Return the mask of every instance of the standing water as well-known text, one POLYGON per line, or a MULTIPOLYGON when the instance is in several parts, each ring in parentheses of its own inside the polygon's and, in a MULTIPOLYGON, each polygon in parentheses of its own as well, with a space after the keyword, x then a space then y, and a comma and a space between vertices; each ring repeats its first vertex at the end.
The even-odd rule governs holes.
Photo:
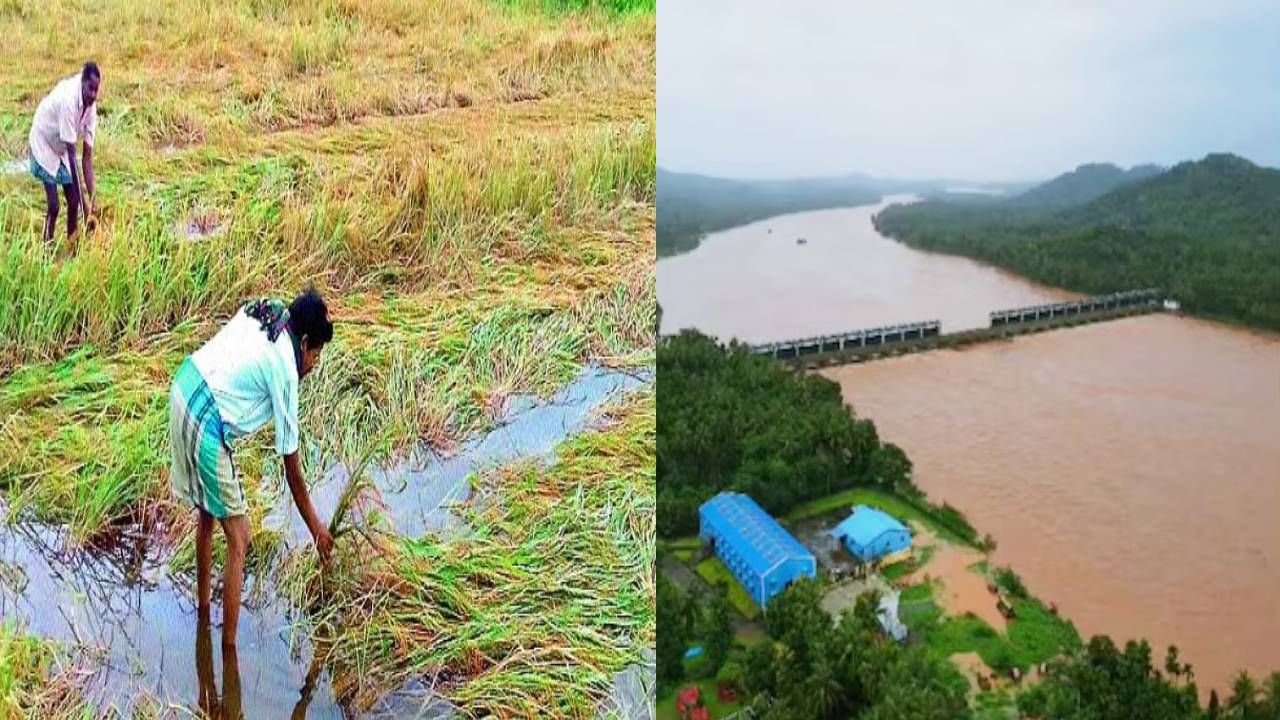
MULTIPOLYGON (((197 634, 194 578, 170 573, 163 553, 144 539, 106 551, 72 547, 63 528, 19 520, 8 525, 0 507, 0 617, 19 619, 28 633, 101 650, 101 656, 88 663, 95 671, 86 684, 89 700, 100 708, 115 707, 127 718, 142 696, 179 707, 197 707, 203 675, 223 692, 237 676, 243 717, 345 718, 354 715, 334 698, 326 673, 311 667, 312 650, 304 632, 290 632, 302 619, 259 578, 247 578, 235 657, 224 659, 217 625, 209 636, 197 634)), ((515 397, 500 426, 463 446, 460 453, 444 459, 423 450, 404 463, 375 473, 375 482, 392 522, 401 535, 437 534, 444 541, 467 528, 452 509, 470 497, 470 474, 526 458, 554 461, 554 448, 562 441, 589 428, 605 405, 624 393, 652 383, 652 372, 639 374, 591 367, 547 402, 531 397, 515 397)), ((451 704, 432 696, 431 688, 414 681, 383 699, 371 716, 445 717, 453 714, 451 704)), ((310 540, 287 494, 267 519, 268 526, 285 529, 285 545, 295 547, 310 540)), ((331 515, 347 473, 338 466, 311 491, 320 516, 331 515)), ((644 671, 643 666, 620 673, 619 679, 644 671)))
MULTIPOLYGON (((859 415, 875 421, 883 439, 901 445, 915 464, 915 482, 937 501, 948 500, 999 542, 994 561, 1014 566, 1034 592, 1060 607, 1085 635, 1105 632, 1117 640, 1146 637, 1160 659, 1170 643, 1193 665, 1200 691, 1228 689, 1231 675, 1244 668, 1257 677, 1280 667, 1280 526, 1274 519, 1280 504, 1280 338, 1172 315, 1148 315, 946 351, 936 351, 826 370, 859 415)), ((695 252, 658 263, 664 333, 690 324, 715 335, 761 341, 933 318, 942 319, 944 331, 986 325, 988 311, 1067 296, 966 259, 919 252, 880 236, 869 221, 876 208, 855 208, 779 217, 710 236, 695 252), (802 233, 811 242, 801 249, 785 239, 802 233)))

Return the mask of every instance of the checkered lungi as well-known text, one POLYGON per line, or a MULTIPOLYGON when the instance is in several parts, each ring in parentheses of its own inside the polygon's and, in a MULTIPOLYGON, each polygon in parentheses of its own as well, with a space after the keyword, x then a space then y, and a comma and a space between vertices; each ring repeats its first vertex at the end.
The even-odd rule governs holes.
POLYGON ((218 519, 247 513, 243 487, 234 468, 231 451, 225 438, 223 422, 210 389, 191 359, 187 356, 180 367, 171 387, 170 406, 170 436, 172 452, 171 480, 175 494, 218 519))

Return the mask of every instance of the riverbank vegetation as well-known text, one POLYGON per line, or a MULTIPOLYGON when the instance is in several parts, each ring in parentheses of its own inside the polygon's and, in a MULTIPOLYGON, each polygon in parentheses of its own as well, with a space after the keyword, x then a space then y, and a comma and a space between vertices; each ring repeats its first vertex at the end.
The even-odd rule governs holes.
POLYGON ((1210 155, 1199 161, 1182 163, 1163 173, 1142 172, 1095 197, 1096 181, 1083 190, 1064 176, 1010 200, 979 203, 958 203, 939 200, 889 207, 875 217, 878 230, 913 247, 972 257, 1016 272, 1040 282, 1090 295, 1143 287, 1158 287, 1190 313, 1269 330, 1280 330, 1280 288, 1276 268, 1280 267, 1280 170, 1261 167, 1233 155, 1210 155))
POLYGON ((694 250, 705 234, 774 216, 810 210, 871 204, 880 200, 879 192, 854 179, 776 180, 732 180, 657 169, 657 249, 659 258, 694 250))
POLYGON ((657 359, 659 381, 658 412, 659 533, 666 538, 697 532, 697 507, 723 489, 748 493, 766 510, 775 515, 785 514, 801 503, 861 484, 899 491, 910 487, 910 467, 900 449, 880 441, 873 423, 854 417, 846 407, 837 384, 820 376, 795 374, 737 344, 722 349, 714 340, 692 331, 661 339, 657 359))

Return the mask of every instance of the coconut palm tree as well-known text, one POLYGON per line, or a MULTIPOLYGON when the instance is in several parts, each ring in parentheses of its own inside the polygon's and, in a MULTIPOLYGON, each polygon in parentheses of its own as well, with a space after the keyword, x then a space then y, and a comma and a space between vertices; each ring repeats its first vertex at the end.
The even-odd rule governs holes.
POLYGON ((1227 707, 1232 716, 1244 720, 1252 720, 1255 716, 1255 711, 1258 705, 1257 700, 1259 693, 1259 689, 1253 678, 1245 671, 1241 671, 1235 678, 1233 682, 1233 692, 1227 703, 1227 707))

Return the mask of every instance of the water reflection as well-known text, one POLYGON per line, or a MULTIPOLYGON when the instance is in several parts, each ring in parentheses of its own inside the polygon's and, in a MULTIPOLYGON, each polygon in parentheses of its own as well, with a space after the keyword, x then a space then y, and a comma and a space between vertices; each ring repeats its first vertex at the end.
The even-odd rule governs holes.
MULTIPOLYGON (((144 525, 113 528, 111 532, 81 545, 70 538, 65 527, 11 518, 0 504, 0 618, 19 620, 28 633, 99 651, 85 687, 89 704, 127 718, 137 714, 139 698, 151 698, 165 705, 190 707, 193 702, 212 717, 350 718, 354 712, 336 698, 322 662, 328 653, 313 646, 306 632, 293 630, 305 619, 277 591, 269 578, 247 576, 242 610, 238 622, 239 651, 223 654, 211 637, 210 619, 198 617, 193 574, 170 571, 171 550, 153 541, 158 532, 144 525), (220 695, 215 670, 221 666, 223 681, 220 695)), ((517 396, 500 427, 465 444, 457 455, 447 458, 428 455, 377 473, 391 517, 401 534, 446 536, 466 529, 455 507, 471 500, 469 474, 524 458, 553 462, 557 444, 591 426, 600 407, 624 393, 652 383, 652 373, 590 368, 547 401, 517 396)), ((438 697, 436 686, 412 682, 382 699, 394 717, 446 717, 454 714, 453 706, 438 697)), ((330 514, 345 473, 339 468, 313 490, 313 501, 323 518, 330 514)), ((310 540, 290 532, 297 514, 286 495, 267 523, 284 531, 287 548, 310 540)))
POLYGON ((220 696, 214 673, 214 659, 210 616, 202 610, 198 615, 196 645, 196 672, 198 680, 198 693, 197 706, 209 720, 238 720, 242 718, 240 677, 237 652, 234 646, 222 647, 222 678, 224 691, 220 696))

